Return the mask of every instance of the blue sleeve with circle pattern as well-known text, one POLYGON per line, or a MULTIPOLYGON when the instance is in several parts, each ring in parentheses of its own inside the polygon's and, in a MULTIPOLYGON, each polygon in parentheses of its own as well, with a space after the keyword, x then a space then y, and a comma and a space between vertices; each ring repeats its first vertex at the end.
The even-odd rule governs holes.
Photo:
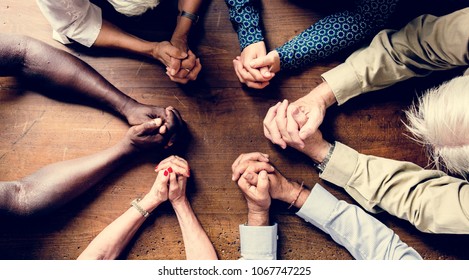
POLYGON ((259 4, 258 0, 225 0, 229 10, 230 19, 238 35, 240 46, 242 50, 249 45, 264 40, 260 26, 260 21, 259 4))
POLYGON ((325 58, 346 48, 358 43, 382 29, 390 16, 394 12, 396 5, 399 0, 357 0, 353 9, 343 11, 326 17, 320 20, 291 40, 286 43, 282 46, 276 49, 280 57, 280 66, 282 70, 290 70, 304 67, 311 64, 315 61, 325 58))

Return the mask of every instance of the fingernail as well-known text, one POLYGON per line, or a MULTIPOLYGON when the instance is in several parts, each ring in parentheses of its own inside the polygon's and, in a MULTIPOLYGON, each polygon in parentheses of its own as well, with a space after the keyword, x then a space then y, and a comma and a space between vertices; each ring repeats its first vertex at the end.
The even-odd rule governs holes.
POLYGON ((182 56, 186 57, 188 54, 186 53, 182 53, 182 56))
POLYGON ((171 167, 169 167, 168 170, 169 173, 172 173, 173 171, 171 167))
POLYGON ((169 174, 167 170, 164 171, 164 176, 168 176, 169 174))
POLYGON ((155 172, 157 170, 158 166, 157 164, 155 167, 155 172))
POLYGON ((162 122, 162 119, 160 118, 155 118, 157 119, 153 119, 154 124, 157 126, 161 126, 162 122))
POLYGON ((233 180, 231 181, 235 181, 235 177, 233 175, 231 179, 233 180))

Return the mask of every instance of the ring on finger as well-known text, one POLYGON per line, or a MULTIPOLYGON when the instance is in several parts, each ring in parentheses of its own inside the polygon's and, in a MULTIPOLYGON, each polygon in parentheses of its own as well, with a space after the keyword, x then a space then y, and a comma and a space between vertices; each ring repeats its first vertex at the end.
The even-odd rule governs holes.
POLYGON ((191 69, 185 68, 182 69, 186 70, 189 74, 191 71, 191 69))

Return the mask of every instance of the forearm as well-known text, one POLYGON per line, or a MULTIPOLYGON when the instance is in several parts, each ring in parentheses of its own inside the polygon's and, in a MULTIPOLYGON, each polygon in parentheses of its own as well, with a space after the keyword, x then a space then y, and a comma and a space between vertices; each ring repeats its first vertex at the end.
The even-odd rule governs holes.
POLYGON ((399 31, 385 30, 376 35, 369 47, 356 51, 342 64, 322 75, 331 87, 338 101, 339 105, 354 97, 363 93, 384 88, 415 76, 424 76, 436 70, 444 70, 469 64, 469 55, 467 48, 469 41, 469 32, 466 27, 469 23, 469 8, 467 8, 439 18, 429 15, 423 15, 412 21, 399 31))
MULTIPOLYGON (((190 18, 184 17, 179 14, 177 18, 177 24, 172 36, 172 40, 175 39, 184 40, 187 44, 187 39, 191 28, 194 23, 190 18)), ((178 0, 178 8, 180 12, 184 11, 193 14, 197 15, 200 6, 203 0, 178 0)))
POLYGON ((400 238, 390 229, 373 217, 364 212, 361 208, 338 200, 318 184, 316 184, 306 202, 297 214, 323 231, 328 234, 339 244, 343 246, 357 259, 381 260, 388 259, 422 259, 416 251, 400 240, 400 238))
MULTIPOLYGON (((80 255, 77 259, 101 259, 108 260, 117 258, 135 234, 145 220, 145 218, 136 208, 132 207, 109 225, 96 237, 80 255)), ((149 213, 151 213, 161 202, 156 203, 150 199, 148 195, 137 204, 149 213)))
POLYGON ((469 184, 464 180, 448 176, 442 172, 433 170, 425 170, 418 166, 409 162, 397 161, 378 157, 363 155, 344 145, 337 142, 331 158, 324 171, 320 176, 324 179, 344 188, 356 201, 369 211, 384 210, 415 225, 420 230, 425 232, 462 234, 469 233, 469 219, 467 215, 469 202, 469 184))
POLYGON ((18 215, 29 215, 34 214, 59 207, 78 196, 96 184, 113 171, 117 169, 122 163, 127 162, 132 155, 136 152, 132 145, 124 141, 122 141, 117 144, 107 149, 89 156, 51 164, 40 169, 34 173, 16 182, 0 183, 0 190, 1 196, 8 197, 8 201, 4 201, 0 206, 0 209, 18 215))
POLYGON ((317 60, 326 58, 344 49, 355 45, 382 28, 394 10, 395 5, 399 0, 386 1, 379 3, 375 0, 363 0, 357 1, 355 9, 347 10, 330 15, 323 18, 282 46, 277 48, 280 58, 280 68, 290 70, 305 67, 317 60))
POLYGON ((87 64, 66 52, 52 47, 40 41, 24 36, 0 35, 0 50, 1 60, 0 65, 4 69, 1 74, 8 75, 19 75, 29 80, 36 80, 44 82, 48 85, 64 89, 63 91, 81 98, 85 97, 89 99, 109 107, 124 116, 127 108, 136 103, 135 101, 117 89, 91 67, 87 64))
POLYGON ((172 204, 178 219, 182 234, 186 253, 186 257, 188 260, 192 260, 199 259, 197 260, 217 259, 217 256, 212 244, 204 230, 197 219, 187 199, 182 200, 172 204))
POLYGON ((126 32, 109 22, 103 19, 102 27, 100 32, 93 46, 97 47, 110 48, 128 51, 131 52, 149 57, 153 57, 155 47, 159 44, 156 42, 150 42, 137 37, 126 32))

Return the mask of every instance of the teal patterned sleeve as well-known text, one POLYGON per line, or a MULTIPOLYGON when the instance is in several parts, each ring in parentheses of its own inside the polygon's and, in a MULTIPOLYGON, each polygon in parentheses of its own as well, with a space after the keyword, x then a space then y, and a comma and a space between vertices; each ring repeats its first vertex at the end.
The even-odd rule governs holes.
POLYGON ((260 26, 259 0, 225 0, 229 10, 230 20, 232 23, 234 28, 237 32, 241 49, 242 50, 249 45, 264 40, 260 26))
POLYGON ((280 65, 281 69, 291 70, 301 68, 311 64, 315 61, 325 58, 346 48, 361 42, 368 37, 373 35, 383 28, 390 16, 394 11, 399 0, 356 0, 354 8, 333 14, 320 20, 291 40, 286 43, 282 46, 276 49, 280 57, 280 65))

